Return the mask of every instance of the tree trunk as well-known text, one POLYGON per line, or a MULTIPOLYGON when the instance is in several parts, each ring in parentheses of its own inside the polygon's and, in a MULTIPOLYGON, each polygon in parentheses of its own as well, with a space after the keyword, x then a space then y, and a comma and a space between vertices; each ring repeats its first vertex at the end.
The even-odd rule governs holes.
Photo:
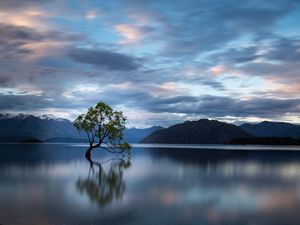
POLYGON ((93 149, 92 147, 89 147, 86 152, 85 155, 86 159, 91 162, 92 161, 91 158, 91 153, 93 149))

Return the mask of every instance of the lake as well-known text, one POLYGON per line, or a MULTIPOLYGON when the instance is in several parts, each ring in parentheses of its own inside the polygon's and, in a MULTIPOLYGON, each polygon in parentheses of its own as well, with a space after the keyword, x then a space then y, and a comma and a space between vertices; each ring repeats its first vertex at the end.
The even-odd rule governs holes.
POLYGON ((213 225, 218 224, 227 225, 265 225, 300 224, 300 147, 227 146, 217 145, 186 146, 182 145, 134 145, 130 159, 122 159, 117 156, 95 149, 93 153, 95 163, 91 168, 88 161, 83 157, 87 146, 76 144, 0 144, 0 225, 88 225, 99 224, 108 225, 112 224, 151 225, 202 224, 213 225))

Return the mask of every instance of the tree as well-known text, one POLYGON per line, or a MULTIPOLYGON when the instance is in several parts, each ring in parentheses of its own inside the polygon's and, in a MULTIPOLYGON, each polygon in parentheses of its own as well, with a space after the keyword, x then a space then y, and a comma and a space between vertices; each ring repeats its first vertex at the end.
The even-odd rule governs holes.
POLYGON ((101 148, 106 150, 112 153, 120 153, 123 155, 130 152, 131 146, 127 143, 123 141, 123 132, 125 128, 126 119, 121 111, 115 111, 107 104, 103 102, 99 102, 95 107, 90 107, 86 114, 80 114, 74 122, 74 126, 80 131, 86 132, 88 138, 89 144, 89 148, 85 154, 87 159, 91 162, 91 153, 94 148, 101 148))

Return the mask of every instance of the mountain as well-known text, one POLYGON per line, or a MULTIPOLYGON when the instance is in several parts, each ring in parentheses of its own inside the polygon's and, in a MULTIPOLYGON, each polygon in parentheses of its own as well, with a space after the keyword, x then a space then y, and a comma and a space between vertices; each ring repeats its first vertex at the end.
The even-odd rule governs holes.
POLYGON ((24 139, 36 138, 44 141, 50 138, 57 137, 66 137, 79 138, 84 134, 80 135, 74 128, 72 122, 66 119, 58 118, 52 115, 44 115, 37 117, 38 116, 20 114, 16 115, 8 114, 0 114, 0 141, 11 141, 13 142, 26 140, 24 139))
MULTIPOLYGON (((70 142, 74 143, 78 142, 85 143, 87 140, 86 134, 84 132, 80 133, 75 129, 71 121, 66 119, 56 117, 52 115, 47 115, 37 116, 21 114, 13 115, 15 114, 0 114, 0 142, 20 142, 28 140, 38 139, 45 142, 59 142, 57 143, 66 142, 70 142)), ((133 128, 129 128, 124 131, 124 140, 130 143, 137 143, 145 137, 151 133, 158 130, 163 129, 163 127, 155 126, 154 127, 143 129, 133 128)))
POLYGON ((277 122, 272 122, 266 121, 256 124, 252 124, 246 123, 239 126, 249 133, 255 136, 262 137, 287 137, 300 138, 300 125, 290 124, 292 123, 277 122))
POLYGON ((164 129, 164 127, 158 126, 154 126, 149 128, 143 129, 133 128, 129 128, 124 131, 124 140, 129 143, 137 143, 139 142, 147 136, 156 131, 164 129))
POLYGON ((225 123, 214 120, 202 119, 196 121, 187 121, 183 123, 175 125, 165 129, 157 131, 151 134, 142 140, 141 143, 157 143, 180 144, 220 144, 229 143, 232 139, 241 138, 247 138, 252 136, 241 128, 232 124, 225 123))
MULTIPOLYGON (((156 126, 144 129, 133 128, 129 128, 124 131, 124 141, 131 143, 160 143, 205 144, 218 144, 229 143, 231 140, 239 138, 250 138, 255 136, 260 137, 285 137, 300 138, 300 125, 296 125, 288 123, 276 122, 269 122, 265 121, 258 124, 244 124, 239 127, 231 124, 224 123, 214 120, 201 119, 197 121, 187 121, 183 123, 172 126, 166 129, 160 126, 156 126)), ((74 127, 71 121, 66 119, 56 117, 52 115, 47 115, 37 116, 21 114, 0 114, 0 142, 20 142, 26 140, 32 140, 37 139, 46 142, 81 142, 85 143, 87 140, 85 132, 79 133, 74 127)))

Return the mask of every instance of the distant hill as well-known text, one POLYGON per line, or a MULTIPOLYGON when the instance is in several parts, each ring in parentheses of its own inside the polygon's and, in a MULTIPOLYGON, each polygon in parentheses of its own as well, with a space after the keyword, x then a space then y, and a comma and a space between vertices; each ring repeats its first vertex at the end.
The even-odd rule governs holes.
MULTIPOLYGON (((0 114, 0 142, 22 142, 33 139, 38 139, 45 142, 56 142, 60 143, 64 142, 79 143, 83 143, 87 142, 87 138, 84 132, 80 133, 74 128, 73 123, 69 120, 61 118, 58 118, 52 115, 47 115, 37 116, 21 114, 14 115, 12 114, 0 114)), ((144 129, 132 128, 126 129, 124 132, 124 138, 126 142, 133 143, 137 143, 145 137, 151 133, 158 130, 163 129, 163 127, 155 126, 157 127, 153 127, 144 129)))
POLYGON ((164 127, 158 126, 154 126, 152 127, 143 129, 133 128, 129 128, 124 131, 124 140, 129 143, 137 143, 139 142, 147 136, 156 131, 164 129, 164 127))
POLYGON ((246 123, 239 126, 249 133, 255 136, 260 137, 287 137, 300 138, 300 125, 290 124, 292 123, 277 122, 272 122, 266 121, 256 124, 252 124, 246 123))
POLYGON ((197 121, 187 121, 183 123, 175 125, 165 129, 157 131, 144 138, 140 143, 157 143, 180 144, 220 144, 229 143, 232 139, 252 137, 251 135, 239 127, 234 125, 221 122, 214 120, 202 119, 197 121))

